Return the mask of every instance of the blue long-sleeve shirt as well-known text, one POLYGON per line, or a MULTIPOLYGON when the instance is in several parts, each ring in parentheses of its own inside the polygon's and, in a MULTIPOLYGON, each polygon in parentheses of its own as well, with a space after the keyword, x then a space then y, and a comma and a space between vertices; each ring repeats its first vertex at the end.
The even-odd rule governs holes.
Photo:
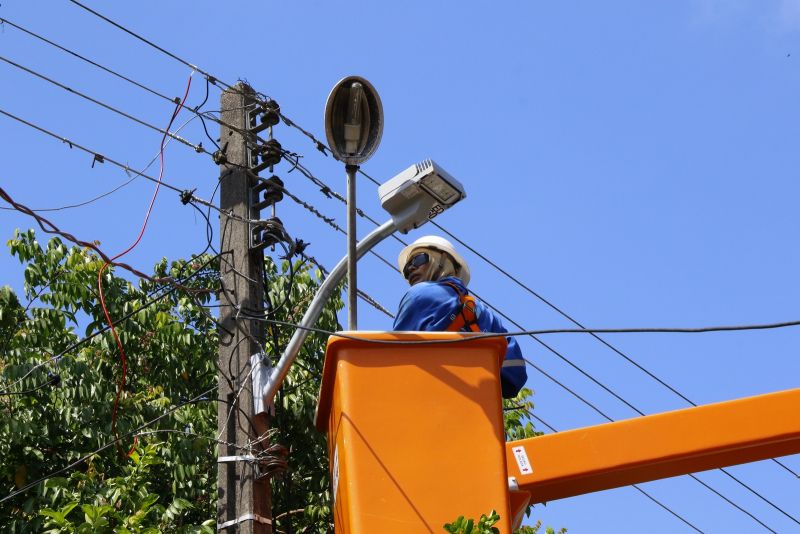
MULTIPOLYGON (((455 290, 442 282, 448 282, 457 285, 464 293, 469 292, 460 279, 453 277, 447 277, 437 282, 421 282, 412 286, 400 302, 399 309, 392 328, 396 331, 446 331, 455 316, 461 312, 462 305, 455 290)), ((516 339, 507 336, 508 345, 501 373, 501 387, 503 397, 508 398, 514 397, 524 385, 527 377, 524 359, 516 339)), ((476 300, 476 312, 478 328, 483 332, 503 333, 507 332, 499 317, 483 303, 476 300)))

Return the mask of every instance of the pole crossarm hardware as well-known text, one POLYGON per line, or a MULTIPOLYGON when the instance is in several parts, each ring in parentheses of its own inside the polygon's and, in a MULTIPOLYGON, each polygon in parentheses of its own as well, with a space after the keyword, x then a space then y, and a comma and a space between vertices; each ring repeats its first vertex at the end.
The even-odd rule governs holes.
POLYGON ((788 390, 582 428, 506 443, 507 475, 516 479, 519 489, 531 493, 531 503, 537 503, 674 476, 793 454, 800 453, 800 388, 788 390))

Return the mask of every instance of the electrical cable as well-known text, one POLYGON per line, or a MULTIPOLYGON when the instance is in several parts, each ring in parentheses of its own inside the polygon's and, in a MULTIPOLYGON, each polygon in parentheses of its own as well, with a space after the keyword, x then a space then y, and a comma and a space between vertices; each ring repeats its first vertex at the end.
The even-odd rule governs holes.
MULTIPOLYGON (((624 333, 620 330, 613 331, 609 329, 603 330, 594 329, 590 331, 581 326, 581 330, 573 329, 567 329, 531 332, 527 334, 543 345, 554 354, 579 371, 599 386, 639 414, 645 415, 622 397, 587 373, 568 359, 534 336, 550 333, 590 333, 596 337, 596 333, 624 333)), ((295 156, 295 168, 297 168, 316 185, 320 187, 323 194, 330 197, 331 195, 346 204, 346 199, 334 191, 322 181, 315 177, 302 166, 294 153, 289 153, 295 156)), ((745 329, 740 327, 706 327, 698 329, 658 329, 662 332, 675 332, 694 333, 745 329)), ((788 514, 762 495, 742 482, 741 485, 782 513, 800 524, 795 518, 788 514)), ((800 322, 791 322, 766 325, 757 325, 752 329, 792 326, 800 325, 800 322)), ((376 224, 378 223, 361 211, 358 214, 376 224)), ((656 332, 656 329, 639 329, 638 331, 656 332)), ((633 333, 637 329, 625 329, 625 333, 633 333)), ((725 473, 736 481, 741 482, 727 472, 725 473)), ((392 269, 397 270, 393 265, 384 260, 392 269)), ((394 236, 400 243, 407 244, 401 239, 394 236)), ((773 459, 778 465, 785 467, 781 462, 773 459)), ((362 172, 366 176, 372 181, 378 183, 373 179, 362 172)), ((511 319, 503 314, 506 318, 511 319)), ((492 308, 499 312, 496 308, 492 308)))
POLYGON ((201 73, 213 84, 219 83, 228 88, 231 87, 197 66, 193 65, 174 54, 161 47, 132 31, 119 24, 107 17, 81 3, 76 0, 69 0, 69 1, 123 31, 183 64, 191 69, 201 73))
MULTIPOLYGON (((16 24, 5 18, 0 17, 0 24, 7 24, 12 27, 46 43, 118 78, 150 93, 162 99, 175 104, 181 101, 179 97, 172 98, 162 93, 113 70, 86 57, 26 28, 16 24)), ((207 116, 203 113, 199 113, 199 109, 207 102, 209 95, 209 79, 206 75, 206 96, 201 104, 192 108, 182 105, 182 108, 190 111, 200 118, 207 137, 218 150, 221 148, 209 134, 205 124, 204 116, 220 124, 231 127, 215 117, 211 116, 207 116)))
MULTIPOLYGON (((88 200, 73 204, 49 208, 30 208, 34 212, 46 212, 61 211, 86 206, 111 195, 122 189, 137 179, 139 175, 132 175, 128 170, 124 170, 129 179, 109 191, 103 193, 88 200)), ((160 153, 160 149, 147 164, 141 169, 141 173, 146 172, 152 164, 159 159, 160 153)), ((175 134, 179 132, 197 117, 196 115, 191 117, 175 130, 175 134)), ((0 207, 0 210, 14 210, 14 208, 0 207)), ((167 138, 167 146, 172 140, 172 138, 167 138)))
MULTIPOLYGON (((75 0, 69 0, 73 3, 83 8, 140 40, 182 63, 195 69, 209 77, 209 74, 190 64, 184 60, 133 32, 127 29, 115 22, 83 5, 75 0)), ((285 119, 286 125, 294 126, 307 135, 314 142, 318 149, 325 153, 324 145, 317 140, 310 134, 295 124, 285 119)), ((226 84, 220 82, 229 88, 231 87, 226 84)))
POLYGON ((102 452, 118 443, 119 441, 135 434, 140 431, 165 418, 186 405, 194 403, 201 399, 215 390, 218 386, 215 386, 187 401, 179 404, 171 408, 166 412, 134 429, 119 436, 95 450, 82 456, 78 459, 70 464, 46 475, 1 498, 0 503, 10 500, 43 482, 53 477, 69 471, 78 466, 88 459, 102 452))
MULTIPOLYGON (((145 301, 141 306, 132 310, 114 322, 115 327, 125 322, 133 316, 162 300, 171 294, 185 287, 183 284, 203 272, 204 268, 222 255, 218 255, 212 257, 200 265, 195 271, 181 280, 179 284, 171 285, 169 289, 162 294, 145 301)), ((36 370, 49 363, 57 360, 98 336, 108 331, 110 328, 106 326, 68 346, 57 354, 31 368, 28 372, 8 387, 13 387, 21 382, 36 370)), ((164 288, 156 288, 146 297, 150 297, 155 293, 162 290, 164 288)))
MULTIPOLYGON (((158 51, 186 66, 204 75, 207 81, 216 86, 219 85, 226 89, 238 92, 235 87, 216 77, 198 66, 191 63, 120 24, 96 11, 76 0, 69 0, 69 1, 90 13, 128 34, 158 51)), ((318 140, 309 132, 305 130, 285 116, 280 110, 276 110, 278 114, 288 126, 292 127, 300 131, 314 142, 317 149, 327 156, 326 150, 330 150, 323 143, 318 140)), ((257 91, 256 96, 261 98, 260 104, 272 98, 257 91)))
POLYGON ((212 152, 209 152, 199 144, 194 144, 178 135, 167 130, 163 130, 156 126, 85 94, 24 66, 23 66, 0 55, 0 60, 50 83, 58 87, 87 100, 108 110, 118 114, 134 122, 168 136, 193 149, 197 152, 213 156, 212 152))
POLYGON ((701 328, 628 328, 606 329, 560 329, 526 330, 507 332, 493 332, 467 333, 463 338, 453 339, 398 340, 388 340, 369 338, 311 327, 307 327, 294 323, 282 321, 271 321, 281 325, 306 330, 331 336, 377 344, 406 345, 432 345, 461 343, 501 337, 514 337, 553 334, 576 333, 589 334, 594 332, 607 333, 702 333, 726 331, 744 331, 782 328, 800 326, 800 321, 751 325, 700 327, 701 328))
POLYGON ((116 424, 120 397, 126 383, 127 367, 127 359, 123 345, 118 335, 113 321, 107 308, 103 286, 103 273, 110 264, 129 253, 139 244, 145 233, 161 184, 164 172, 164 155, 165 143, 169 129, 180 111, 182 104, 187 100, 191 85, 192 77, 190 73, 183 98, 172 114, 160 144, 160 166, 158 182, 149 203, 140 231, 132 244, 109 260, 105 261, 98 273, 97 284, 102 310, 118 348, 120 357, 121 367, 120 377, 112 411, 112 433, 118 437, 116 424))
POLYGON ((48 381, 27 390, 19 392, 7 391, 0 391, 0 396, 25 396, 42 389, 50 385, 58 383, 60 379, 58 375, 53 375, 48 381))
MULTIPOLYGON (((65 143, 71 148, 75 148, 94 156, 96 161, 107 162, 124 170, 135 174, 155 183, 159 183, 159 180, 144 173, 136 170, 111 158, 104 156, 66 138, 58 135, 46 129, 1 109, 1 114, 28 126, 65 143)), ((237 216, 231 212, 222 209, 194 195, 192 191, 181 189, 162 180, 160 185, 179 193, 184 204, 192 201, 210 208, 229 218, 247 223, 261 222, 261 221, 245 219, 237 216)), ((38 219, 42 218, 38 216, 30 208, 20 205, 25 213, 38 219)), ((104 254, 92 244, 85 244, 100 254, 105 259, 104 254)), ((55 228, 53 224, 43 218, 43 220, 49 225, 55 228)), ((15 207, 18 205, 9 200, 15 207)), ((52 233, 43 227, 46 232, 52 233)), ((128 266, 122 268, 132 269, 128 266)), ((119 267, 126 264, 118 264, 119 267)))
MULTIPOLYGON (((583 325, 529 287, 524 284, 505 270, 439 224, 435 221, 431 221, 436 227, 460 244, 475 254, 498 271, 577 326, 583 331, 587 331, 583 325)), ((693 406, 697 406, 697 404, 671 386, 618 349, 596 334, 601 333, 616 333, 609 331, 592 330, 589 334, 643 372, 688 403, 693 406)), ((583 373, 626 405, 632 407, 629 403, 585 373, 551 347, 545 345, 550 351, 583 373)), ((800 475, 777 459, 773 458, 770 460, 797 478, 800 478, 800 475)), ((359 173, 376 185, 380 185, 380 183, 361 169, 359 169, 359 173)), ((696 332, 709 331, 721 331, 725 329, 715 329, 711 330, 696 330, 696 332)), ((401 243, 406 244, 403 240, 397 238, 401 243)), ((784 326, 795 326, 790 323, 784 326)), ((500 311, 492 307, 496 311, 500 311)), ((538 342, 543 343, 537 339, 538 342)))
MULTIPOLYGON (((589 374, 551 347, 535 337, 537 335, 556 333, 589 333, 594 335, 598 333, 668 332, 697 333, 720 331, 787 327, 800 325, 800 322, 789 322, 787 323, 775 323, 767 325, 750 325, 753 327, 705 327, 697 329, 677 329, 673 328, 665 329, 597 329, 589 330, 583 327, 579 329, 568 329, 531 331, 516 333, 509 335, 529 335, 551 352, 566 362, 613 396, 641 415, 645 415, 629 402, 589 374)), ((345 203, 346 199, 334 191, 322 181, 315 177, 300 164, 298 157, 295 162, 295 168, 299 169, 303 175, 311 179, 314 184, 320 187, 322 192, 328 197, 332 196, 345 203)), ((742 482, 741 485, 782 513, 794 521, 798 522, 796 518, 788 514, 768 499, 742 482)), ((515 324, 519 328, 523 328, 497 309, 492 307, 496 311, 515 324)), ((378 223, 361 211, 359 215, 366 218, 375 224, 378 223)), ((729 473, 722 471, 736 481, 741 482, 729 473)), ((393 270, 397 270, 394 266, 384 259, 384 260, 393 270)), ((405 245, 405 241, 395 236, 396 239, 405 245)), ((772 460, 783 466, 777 460, 772 460)), ((565 386, 557 381, 560 386, 565 386)))
MULTIPOLYGON (((637 484, 633 484, 629 486, 635 489, 666 511, 697 532, 703 534, 703 531, 667 506, 648 493, 637 484)), ((534 414, 530 414, 531 417, 541 423, 554 433, 558 433, 558 430, 534 414)))
MULTIPOLYGON (((117 161, 76 143, 65 137, 59 135, 4 110, 0 108, 0 114, 17 121, 38 131, 56 139, 68 145, 70 149, 76 148, 88 154, 93 156, 96 161, 101 161, 104 163, 110 163, 115 166, 120 168, 127 173, 131 172, 154 183, 158 183, 158 179, 150 176, 117 161)), ((177 187, 162 180, 161 185, 165 187, 181 194, 186 193, 186 190, 177 187)), ((189 199, 207 206, 207 202, 190 194, 189 199)), ((210 206, 219 210, 216 206, 210 206)))
POLYGON ((47 233, 61 236, 73 243, 92 250, 105 261, 109 262, 110 265, 124 269, 139 277, 155 283, 174 283, 174 280, 168 278, 155 278, 127 264, 113 261, 93 242, 82 241, 73 235, 60 229, 53 223, 42 216, 35 213, 29 208, 13 200, 4 189, 0 188, 0 198, 6 201, 19 211, 34 218, 42 230, 47 233))

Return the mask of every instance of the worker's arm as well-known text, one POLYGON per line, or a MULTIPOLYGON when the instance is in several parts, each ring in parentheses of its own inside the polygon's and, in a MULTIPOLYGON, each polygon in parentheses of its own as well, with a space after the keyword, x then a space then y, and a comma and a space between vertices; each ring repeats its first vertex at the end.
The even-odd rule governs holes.
MULTIPOLYGON (((526 364, 517 341, 515 337, 506 337, 508 346, 501 371, 501 381, 502 397, 507 398, 512 398, 516 396, 524 385, 527 379, 526 364)), ((478 324, 482 331, 498 333, 504 333, 508 332, 499 317, 483 303, 479 303, 478 324)))

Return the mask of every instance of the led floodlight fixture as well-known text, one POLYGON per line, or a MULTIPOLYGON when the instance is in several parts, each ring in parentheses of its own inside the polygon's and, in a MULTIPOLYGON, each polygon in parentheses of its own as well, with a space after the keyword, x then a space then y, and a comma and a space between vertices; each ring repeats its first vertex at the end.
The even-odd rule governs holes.
POLYGON ((382 207, 391 215, 395 225, 400 232, 405 234, 413 228, 417 228, 466 197, 465 189, 460 183, 432 160, 428 159, 408 168, 380 186, 378 192, 382 207))

